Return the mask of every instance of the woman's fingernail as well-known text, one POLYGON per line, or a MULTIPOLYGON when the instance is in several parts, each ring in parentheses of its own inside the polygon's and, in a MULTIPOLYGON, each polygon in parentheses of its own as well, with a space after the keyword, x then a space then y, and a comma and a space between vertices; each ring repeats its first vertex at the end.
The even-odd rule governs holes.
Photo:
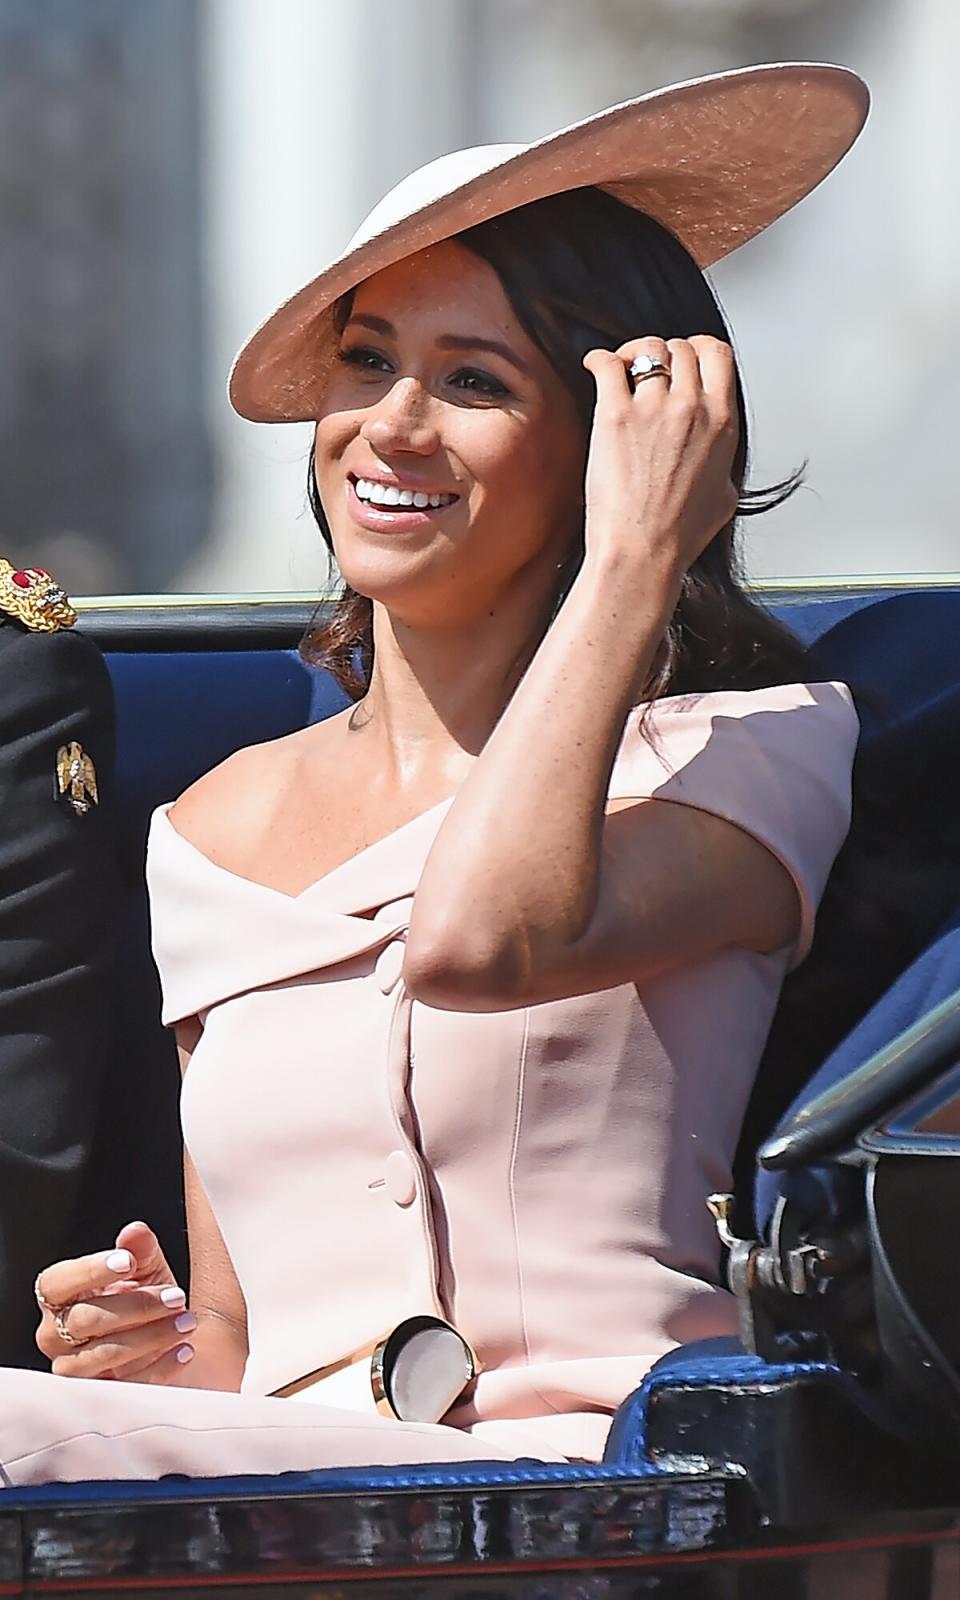
POLYGON ((174 1326, 177 1331, 183 1333, 193 1332, 197 1325, 197 1318, 191 1311, 186 1311, 174 1319, 174 1326))
POLYGON ((185 1364, 192 1360, 195 1353, 193 1347, 188 1344, 183 1344, 177 1348, 175 1353, 177 1362, 181 1364, 185 1364))
POLYGON ((184 1305, 186 1300, 185 1292, 177 1286, 169 1286, 162 1289, 159 1296, 161 1303, 166 1306, 172 1308, 184 1305))
POLYGON ((129 1251, 120 1249, 113 1252, 106 1259, 106 1265, 109 1270, 116 1273, 129 1272, 133 1265, 133 1260, 129 1251))

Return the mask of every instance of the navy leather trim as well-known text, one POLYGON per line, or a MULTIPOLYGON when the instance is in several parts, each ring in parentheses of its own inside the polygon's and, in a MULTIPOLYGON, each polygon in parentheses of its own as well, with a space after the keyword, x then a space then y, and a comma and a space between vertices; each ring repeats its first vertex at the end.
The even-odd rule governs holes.
POLYGON ((651 1370, 640 1387, 619 1408, 610 1431, 605 1454, 605 1464, 615 1465, 636 1475, 668 1471, 676 1468, 660 1468, 646 1456, 647 1419, 651 1402, 657 1391, 671 1388, 727 1388, 733 1390, 766 1390, 783 1384, 818 1383, 829 1385, 887 1430, 899 1431, 894 1416, 853 1378, 835 1366, 819 1362, 768 1363, 759 1357, 740 1354, 715 1360, 704 1358, 651 1370))
POLYGON ((51 1506, 63 1507, 105 1503, 129 1503, 266 1497, 272 1495, 351 1495, 381 1490, 478 1488, 487 1489, 543 1485, 571 1485, 635 1480, 637 1473, 615 1464, 555 1464, 524 1460, 513 1463, 480 1461, 454 1465, 444 1463, 405 1468, 327 1469, 262 1476, 232 1476, 216 1478, 167 1477, 156 1481, 111 1480, 29 1486, 0 1491, 0 1511, 51 1506))

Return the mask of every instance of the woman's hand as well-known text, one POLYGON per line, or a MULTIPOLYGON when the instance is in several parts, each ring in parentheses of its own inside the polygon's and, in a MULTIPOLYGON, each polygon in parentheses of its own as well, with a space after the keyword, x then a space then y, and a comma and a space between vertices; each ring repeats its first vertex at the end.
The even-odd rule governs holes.
POLYGON ((35 1341, 58 1375, 86 1378, 104 1378, 161 1384, 176 1383, 193 1354, 193 1346, 186 1341, 197 1325, 197 1318, 186 1309, 186 1295, 175 1283, 156 1236, 146 1224, 134 1221, 121 1230, 114 1249, 50 1265, 39 1275, 37 1287, 45 1303, 35 1341))
POLYGON ((711 336, 697 336, 688 340, 644 338, 625 343, 616 352, 594 349, 583 360, 597 384, 597 402, 588 459, 585 488, 587 557, 639 563, 638 571, 648 577, 658 572, 666 583, 678 585, 684 574, 737 509, 738 496, 731 475, 738 438, 734 358, 730 346, 711 336), (647 355, 669 367, 669 374, 641 378, 634 387, 628 373, 636 355, 647 355))

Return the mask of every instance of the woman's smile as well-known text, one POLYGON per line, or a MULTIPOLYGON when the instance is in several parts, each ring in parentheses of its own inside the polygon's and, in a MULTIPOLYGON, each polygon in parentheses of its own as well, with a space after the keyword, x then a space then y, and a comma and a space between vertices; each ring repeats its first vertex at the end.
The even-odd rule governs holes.
POLYGON ((461 500, 458 494, 425 487, 400 478, 383 476, 361 476, 350 472, 346 481, 346 497, 350 515, 359 526, 370 531, 398 534, 430 527, 461 500))

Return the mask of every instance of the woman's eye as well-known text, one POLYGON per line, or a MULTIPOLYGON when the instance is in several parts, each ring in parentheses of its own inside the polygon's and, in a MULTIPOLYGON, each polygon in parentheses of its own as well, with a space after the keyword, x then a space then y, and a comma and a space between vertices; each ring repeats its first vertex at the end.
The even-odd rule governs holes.
POLYGON ((369 347, 356 346, 348 349, 342 349, 338 352, 339 360, 344 363, 366 372, 383 372, 391 370, 389 362, 381 353, 369 347))
POLYGON ((505 385, 488 373, 473 369, 460 369, 451 379, 452 385, 464 392, 486 399, 505 397, 509 392, 505 385))

